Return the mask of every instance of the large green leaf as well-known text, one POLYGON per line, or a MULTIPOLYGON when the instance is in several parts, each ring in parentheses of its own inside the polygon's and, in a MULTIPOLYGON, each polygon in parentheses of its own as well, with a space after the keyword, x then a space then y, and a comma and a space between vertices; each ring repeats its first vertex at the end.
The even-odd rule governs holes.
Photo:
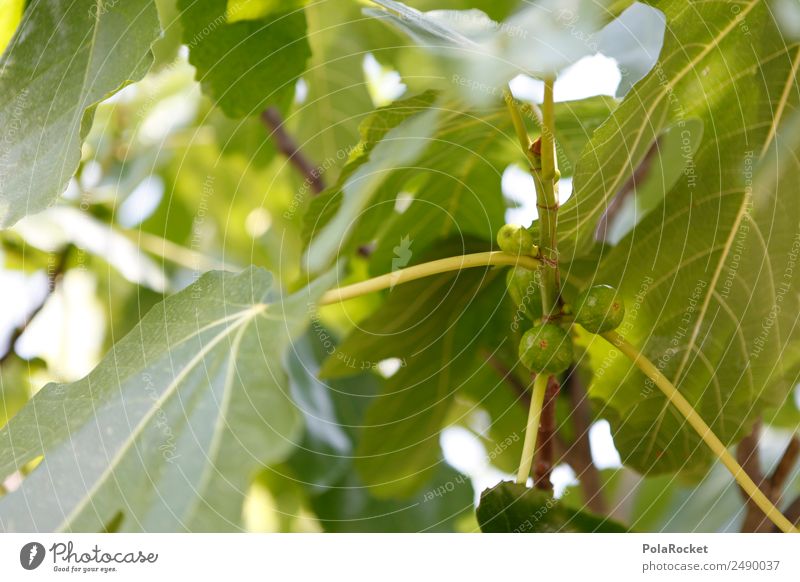
MULTIPOLYGON (((796 123, 784 128, 780 122, 797 106, 799 91, 793 69, 799 50, 796 44, 787 49, 763 6, 752 4, 741 8, 748 13, 746 32, 738 19, 731 39, 718 41, 726 52, 708 51, 707 75, 691 75, 693 84, 674 94, 687 116, 699 116, 705 128, 701 144, 690 166, 659 207, 640 223, 604 260, 595 280, 617 284, 631 306, 621 331, 672 381, 725 443, 733 444, 750 430, 753 420, 764 408, 784 401, 797 378, 796 360, 788 356, 797 341, 798 286, 796 265, 800 208, 796 203, 797 152, 796 123), (724 65, 729 68, 713 87, 705 84, 724 65), (743 73, 731 75, 732 67, 743 73)), ((600 372, 589 393, 605 402, 623 461, 640 471, 659 472, 682 470, 693 474, 708 467, 712 455, 681 416, 640 372, 599 340, 592 343, 593 363, 600 372)), ((676 32, 693 25, 683 19, 721 17, 728 7, 709 5, 689 7, 669 28, 676 32)))
MULTIPOLYGON (((655 69, 633 88, 612 116, 597 131, 581 157, 573 180, 574 195, 564 206, 559 216, 559 247, 565 259, 584 252, 591 246, 596 222, 606 210, 611 199, 625 184, 657 139, 670 127, 677 126, 681 132, 688 131, 687 140, 696 140, 697 129, 688 125, 695 116, 703 117, 706 110, 713 110, 717 116, 734 113, 754 105, 744 101, 741 91, 748 91, 748 85, 762 81, 753 76, 759 61, 776 57, 782 46, 779 34, 763 43, 752 31, 763 30, 767 9, 763 0, 750 0, 734 11, 727 2, 686 2, 682 0, 666 0, 652 3, 667 15, 667 23, 663 50, 655 69), (738 102, 729 99, 737 91, 741 94, 738 102), (731 101, 726 107, 721 104, 727 99, 731 101)), ((718 116, 706 130, 703 138, 705 147, 713 147, 726 134, 718 116)), ((731 121, 741 127, 741 118, 731 121)))
POLYGON ((66 5, 56 0, 41 0, 31 4, 12 44, 0 59, 0 122, 4 135, 0 150, 0 227, 8 227, 26 215, 42 210, 54 202, 63 192, 79 164, 81 152, 80 146, 90 127, 95 105, 130 82, 140 79, 150 67, 153 59, 150 48, 160 31, 155 4, 150 0, 104 3, 97 0, 77 0, 66 5))
POLYGON ((297 81, 304 70, 310 51, 306 35, 306 20, 303 10, 289 7, 252 19, 233 21, 228 17, 228 0, 179 0, 184 43, 189 47, 191 64, 197 68, 197 77, 204 89, 220 106, 226 114, 232 117, 244 117, 257 114, 272 105, 285 109, 291 102, 297 81))
POLYGON ((253 268, 238 274, 207 273, 198 282, 152 309, 132 332, 119 341, 93 372, 75 384, 48 384, 0 433, 0 475, 6 476, 43 454, 44 460, 16 491, 0 499, 0 527, 5 531, 99 531, 113 518, 119 531, 235 530, 239 527, 243 495, 258 468, 286 459, 300 434, 302 421, 291 399, 282 363, 287 345, 308 324, 308 307, 333 280, 333 273, 298 294, 281 300, 268 272, 253 268))
POLYGON ((481 530, 485 533, 622 533, 629 531, 625 527, 609 519, 571 508, 553 497, 551 493, 535 489, 529 489, 525 485, 509 482, 503 482, 482 492, 477 514, 481 530))
POLYGON ((586 40, 601 27, 608 14, 606 5, 611 3, 578 0, 565 7, 556 0, 547 0, 523 5, 518 11, 501 23, 495 22, 479 9, 461 10, 435 10, 423 12, 394 0, 374 0, 381 8, 364 10, 367 14, 384 20, 405 33, 419 46, 440 56, 441 64, 451 88, 456 88, 464 99, 478 105, 487 105, 511 79, 523 72, 540 76, 553 74, 596 50, 595 46, 586 40), (462 84, 457 79, 468 81, 462 84))

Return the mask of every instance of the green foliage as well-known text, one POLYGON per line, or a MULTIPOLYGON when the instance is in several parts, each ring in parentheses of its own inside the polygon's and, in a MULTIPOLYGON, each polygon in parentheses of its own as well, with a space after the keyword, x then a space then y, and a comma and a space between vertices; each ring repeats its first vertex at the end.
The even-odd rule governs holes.
POLYGON ((448 72, 448 79, 463 79, 482 90, 465 90, 460 92, 464 98, 478 105, 486 105, 513 78, 521 72, 529 72, 540 77, 553 74, 592 52, 591 45, 584 40, 600 28, 605 12, 604 2, 578 1, 571 6, 570 18, 564 18, 557 2, 549 0, 527 5, 501 23, 495 22, 479 9, 456 11, 442 10, 423 12, 393 0, 376 0, 382 9, 366 9, 367 14, 383 20, 407 34, 418 45, 440 56, 441 68, 448 72))
POLYGON ((219 105, 226 114, 232 117, 244 117, 258 114, 271 105, 285 110, 290 105, 297 81, 304 70, 310 51, 306 35, 306 20, 303 10, 286 11, 282 2, 280 11, 259 13, 257 18, 231 21, 228 17, 228 0, 208 0, 201 2, 190 0, 178 0, 184 43, 189 46, 191 64, 195 66, 198 78, 205 90, 219 105))
POLYGON ((473 495, 469 480, 461 474, 446 466, 441 460, 426 488, 409 498, 377 498, 370 496, 355 475, 351 474, 337 487, 311 500, 311 505, 326 531, 346 533, 382 532, 443 532, 456 530, 461 517, 472 510, 473 495))
POLYGON ((24 21, 13 44, 0 58, 0 92, 4 97, 0 105, 0 127, 5 128, 0 163, 0 228, 9 227, 25 216, 40 211, 49 206, 61 195, 78 167, 81 143, 89 130, 96 104, 132 81, 140 80, 153 62, 150 47, 160 33, 155 5, 149 1, 117 2, 103 7, 94 0, 79 0, 66 7, 54 0, 44 0, 36 4, 24 21), (53 31, 57 31, 57 47, 53 46, 53 31))
MULTIPOLYGON (((796 370, 782 370, 782 354, 795 340, 794 318, 797 283, 792 265, 798 206, 777 195, 797 167, 783 122, 799 99, 792 63, 798 46, 784 46, 764 5, 755 1, 741 10, 747 14, 747 31, 725 6, 708 5, 692 16, 673 6, 678 16, 669 30, 662 61, 675 89, 670 100, 657 76, 640 83, 595 138, 607 145, 591 153, 591 160, 606 159, 603 168, 589 163, 583 186, 580 168, 575 180, 578 204, 594 198, 594 185, 606 192, 614 177, 627 174, 613 152, 621 140, 631 140, 624 125, 646 117, 652 122, 640 125, 637 139, 650 140, 653 129, 685 119, 701 118, 705 131, 689 170, 685 172, 657 208, 640 223, 603 260, 594 278, 616 285, 631 311, 620 329, 679 389, 725 443, 734 444, 751 429, 754 418, 766 408, 784 400, 795 382, 796 370), (742 70, 752 70, 761 82, 748 75, 731 76, 725 69, 734 63, 742 70), (690 53, 685 51, 689 38, 700 38, 690 53), (710 71, 705 77, 692 74, 694 70, 710 71), (699 32, 700 20, 711 24, 699 32), (774 176, 776 166, 785 176, 774 176)), ((649 380, 623 359, 615 358, 603 341, 592 343, 593 364, 601 371, 589 393, 604 402, 624 462, 638 470, 652 472, 683 471, 691 474, 708 467, 713 456, 649 380)), ((639 140, 629 144, 630 151, 638 151, 639 140)))
MULTIPOLYGON (((413 160, 402 166, 394 159, 395 170, 380 175, 382 179, 369 194, 369 205, 353 218, 344 237, 336 240, 337 251, 341 254, 353 253, 361 246, 374 245, 372 274, 385 272, 395 256, 395 248, 405 237, 413 241, 415 252, 424 252, 438 240, 457 235, 493 241, 499 228, 505 223, 504 214, 507 205, 501 190, 502 172, 519 153, 505 106, 499 104, 486 109, 466 109, 462 103, 435 101, 435 93, 427 92, 394 103, 377 111, 362 122, 360 143, 353 151, 336 184, 322 195, 312 200, 304 217, 304 237, 315 239, 342 206, 345 185, 369 159, 376 144, 411 116, 421 115, 428 107, 439 110, 439 126, 413 160), (403 194, 408 206, 401 212, 395 209, 403 194)), ((613 108, 614 100, 606 98, 594 98, 583 101, 559 103, 556 109, 557 118, 561 124, 557 132, 559 143, 559 162, 566 173, 576 164, 577 154, 587 141, 593 130, 613 108)))
POLYGON ((225 531, 240 528, 243 493, 257 468, 286 459, 303 423, 287 393, 282 361, 292 339, 301 333, 309 318, 306 301, 315 301, 336 274, 326 276, 309 289, 281 300, 272 286, 272 277, 263 270, 250 269, 238 275, 211 273, 149 312, 132 332, 120 341, 90 375, 75 384, 51 384, 38 393, 0 433, 0 474, 5 476, 43 454, 44 460, 16 491, 0 499, 3 531, 98 531, 118 513, 124 514, 118 531, 225 531))
MULTIPOLYGON (((673 0, 658 3, 658 7, 667 14, 666 38, 658 63, 652 72, 632 89, 615 113, 597 131, 583 154, 576 170, 574 186, 576 194, 564 207, 559 218, 560 248, 571 254, 572 249, 585 250, 590 243, 595 223, 605 210, 610 199, 623 187, 657 139, 675 124, 686 132, 684 139, 697 140, 696 117, 707 121, 703 142, 718 147, 721 139, 735 139, 713 130, 727 113, 734 124, 742 125, 741 108, 758 107, 758 100, 753 93, 758 87, 751 77, 730 75, 732 65, 741 70, 760 65, 760 59, 769 59, 772 64, 780 66, 774 50, 779 43, 774 35, 764 32, 767 8, 763 2, 753 1, 736 11, 721 3, 708 3, 687 9, 684 1, 673 0), (720 105, 725 98, 731 100, 728 108, 720 105), (743 94, 754 96, 744 101, 743 94)), ((726 155, 741 155, 738 151, 730 150, 726 155)), ((695 157, 695 167, 701 167, 695 157)))
MULTIPOLYGON (((39 2, 1 2, 0 55, 0 228, 1 287, 31 283, 0 319, 19 329, 1 331, 14 340, 0 365, 0 529, 6 531, 475 531, 471 479, 449 465, 440 441, 468 434, 486 450, 475 475, 517 472, 529 408, 531 372, 568 376, 555 403, 556 458, 571 465, 581 483, 559 496, 506 482, 483 492, 476 517, 482 531, 626 532, 628 527, 582 511, 594 486, 585 480, 588 461, 575 455, 594 420, 609 420, 624 467, 593 475, 613 513, 635 530, 734 530, 743 506, 730 479, 692 427, 635 364, 594 333, 615 329, 673 383, 726 446, 735 446, 755 423, 795 430, 800 422, 796 387, 800 374, 797 177, 800 172, 800 48, 782 4, 664 1, 650 3, 460 0, 392 1, 162 0, 39 2), (557 236, 544 281, 530 268, 540 221, 527 228, 507 224, 506 169, 529 162, 524 148, 552 124, 562 193, 573 192, 557 213, 557 236), (625 69, 617 95, 539 105, 514 99, 516 126, 502 95, 516 75, 549 76, 598 49, 625 69), (97 347, 85 377, 59 364, 57 354, 77 328, 97 347), (524 329, 542 318, 542 293, 565 318, 524 329), (332 305, 331 287, 349 285, 358 298, 332 305), (384 79, 395 77, 390 95, 366 72, 375 61, 384 79), (649 71, 663 31, 664 41, 657 65, 649 71)), ((546 178, 538 174, 539 200, 532 179, 526 208, 540 205, 546 178)), ((785 496, 799 493, 796 475, 788 480, 785 496)))
MULTIPOLYGON (((348 165, 344 170, 346 178, 341 187, 341 203, 335 215, 316 232, 307 250, 305 263, 311 272, 317 272, 329 266, 335 259, 340 250, 341 241, 352 227, 353 222, 363 213, 374 199, 376 192, 385 182, 391 171, 396 167, 412 163, 426 146, 436 130, 438 113, 435 109, 429 109, 402 122, 385 134, 385 141, 380 141, 369 152, 368 157, 363 157, 353 165, 348 165)), ((383 126, 374 129, 382 133, 383 126)))
POLYGON ((380 396, 384 381, 370 370, 359 370, 349 377, 319 381, 319 361, 334 348, 337 356, 341 347, 317 321, 304 338, 294 344, 289 360, 292 396, 307 420, 304 439, 287 463, 297 481, 302 482, 310 505, 325 531, 336 532, 452 531, 465 514, 471 514, 472 492, 468 478, 447 466, 439 455, 435 460, 436 468, 429 472, 430 479, 422 483, 418 492, 411 497, 379 496, 359 478, 355 462, 360 442, 376 437, 372 430, 358 428, 366 425, 365 414, 380 396))

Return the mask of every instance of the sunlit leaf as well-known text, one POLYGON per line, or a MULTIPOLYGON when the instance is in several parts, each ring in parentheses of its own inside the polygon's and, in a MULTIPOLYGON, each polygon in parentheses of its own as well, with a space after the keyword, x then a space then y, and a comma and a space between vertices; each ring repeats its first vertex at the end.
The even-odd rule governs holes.
POLYGON ((140 79, 149 69, 153 59, 150 48, 160 31, 155 3, 148 0, 102 3, 92 0, 77 0, 66 6, 55 0, 43 0, 32 4, 12 46, 0 59, 0 127, 4 127, 4 137, 0 152, 0 227, 8 227, 24 216, 43 210, 63 193, 80 160, 80 146, 90 127, 95 105, 130 82, 140 79))
POLYGON ((0 475, 6 476, 42 454, 45 459, 17 490, 0 499, 0 527, 5 531, 97 531, 121 512, 118 531, 238 530, 244 493, 258 468, 286 459, 300 435, 302 421, 289 394, 283 361, 286 349, 309 322, 308 301, 314 302, 336 274, 325 277, 311 288, 281 300, 268 272, 253 268, 238 274, 211 273, 154 308, 131 333, 118 342, 93 372, 74 384, 51 384, 44 388, 0 433, 0 475))
MULTIPOLYGON (((700 116, 704 126, 702 142, 690 165, 659 207, 646 217, 605 259, 593 281, 618 284, 631 307, 620 331, 641 349, 676 386, 724 442, 732 445, 747 433, 761 411, 785 401, 797 381, 797 360, 787 356, 797 340, 798 285, 795 265, 800 211, 793 194, 798 173, 797 121, 781 124, 797 105, 799 93, 792 66, 800 51, 796 45, 785 48, 763 6, 748 5, 748 30, 758 30, 747 44, 739 38, 723 39, 723 33, 736 36, 747 35, 736 18, 712 35, 727 47, 724 55, 713 48, 707 52, 712 61, 701 70, 708 73, 677 85, 675 96, 686 115, 700 116), (751 71, 737 76, 719 68, 724 63, 751 71)), ((641 471, 696 473, 709 465, 713 457, 697 435, 650 381, 598 339, 593 344, 593 365, 600 370, 589 394, 609 405, 603 413, 610 417, 623 462, 641 471)), ((725 14, 728 8, 708 4, 708 16, 725 14)), ((676 32, 688 28, 690 23, 669 27, 676 32)), ((697 57, 689 57, 687 78, 697 57)))
POLYGON ((310 50, 306 37, 306 22, 303 10, 272 12, 258 19, 229 22, 227 16, 227 0, 179 0, 184 43, 189 46, 190 62, 197 70, 197 77, 204 89, 219 105, 226 114, 232 117, 244 117, 258 114, 269 106, 288 107, 294 94, 296 84, 310 55, 310 50))

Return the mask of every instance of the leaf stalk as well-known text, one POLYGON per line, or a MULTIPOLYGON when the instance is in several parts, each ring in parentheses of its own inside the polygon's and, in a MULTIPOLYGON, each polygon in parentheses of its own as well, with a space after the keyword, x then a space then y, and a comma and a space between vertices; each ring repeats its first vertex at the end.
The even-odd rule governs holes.
POLYGON ((323 305, 332 304, 430 276, 452 271, 457 271, 468 268, 492 266, 520 266, 533 270, 539 267, 540 261, 534 257, 525 255, 518 256, 498 251, 494 251, 457 256, 428 262, 402 269, 350 285, 333 289, 325 293, 318 304, 323 305))
POLYGON ((547 374, 537 374, 534 379, 533 390, 524 437, 522 454, 516 480, 517 483, 525 485, 530 474, 535 453, 537 437, 540 423, 542 410, 549 377, 547 374))
POLYGON ((601 335, 634 363, 645 375, 649 377, 692 427, 695 431, 729 471, 742 489, 773 523, 785 533, 800 533, 798 529, 780 512, 748 475, 694 408, 678 390, 645 355, 616 332, 610 331, 601 335))

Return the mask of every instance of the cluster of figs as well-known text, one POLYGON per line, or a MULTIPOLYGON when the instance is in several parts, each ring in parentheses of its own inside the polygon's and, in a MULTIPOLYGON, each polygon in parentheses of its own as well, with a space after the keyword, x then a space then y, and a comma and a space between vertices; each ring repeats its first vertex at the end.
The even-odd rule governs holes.
MULTIPOLYGON (((541 292, 539 271, 516 266, 509 269, 506 281, 510 297, 533 324, 522 336, 519 347, 519 359, 533 373, 562 374, 574 361, 573 346, 568 324, 562 321, 563 317, 545 318, 541 292)), ((590 286, 581 292, 572 306, 566 304, 561 310, 561 315, 574 315, 574 321, 590 332, 598 334, 616 329, 622 322, 625 314, 624 301, 614 287, 603 284, 590 286)), ((531 232, 521 225, 506 224, 498 231, 497 242, 502 251, 516 256, 527 255, 536 257, 540 254, 531 232)))

